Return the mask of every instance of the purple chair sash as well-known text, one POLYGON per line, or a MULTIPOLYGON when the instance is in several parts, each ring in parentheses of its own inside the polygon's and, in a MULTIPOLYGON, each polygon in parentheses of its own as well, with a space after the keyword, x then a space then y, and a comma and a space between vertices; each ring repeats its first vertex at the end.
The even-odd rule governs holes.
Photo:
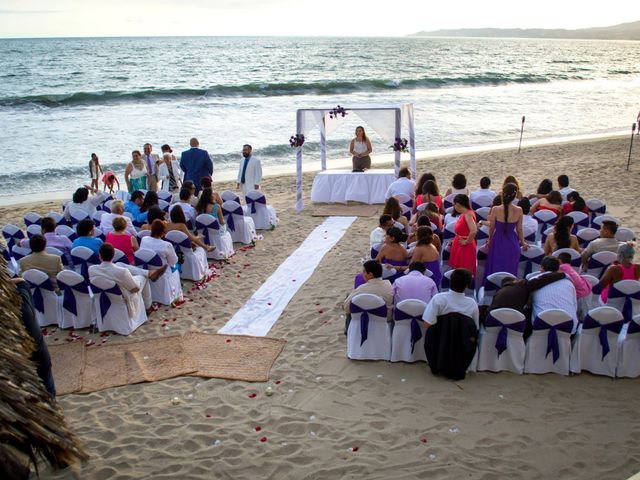
POLYGON ((147 261, 143 260, 138 257, 134 257, 135 262, 135 266, 148 270, 148 267, 151 266, 160 268, 163 264, 162 260, 159 255, 155 254, 152 258, 147 261))
POLYGON ((597 276, 600 278, 602 277, 605 271, 609 264, 606 264, 599 261, 591 257, 588 262, 587 268, 590 269, 601 268, 600 274, 597 276))
POLYGON ((541 263, 543 258, 544 258, 544 255, 540 255, 536 257, 532 257, 530 258, 525 256, 521 254, 521 261, 525 261, 524 277, 525 277, 533 271, 533 263, 541 264, 539 263, 541 263))
POLYGON ((488 292, 497 292, 501 287, 501 285, 498 285, 492 281, 491 281, 487 278, 485 281, 484 289, 485 293, 488 292))
POLYGON ((267 204, 266 198, 264 195, 254 199, 247 197, 245 197, 246 204, 251 206, 251 213, 254 214, 256 213, 256 208, 255 204, 258 203, 262 204, 266 206, 267 204))
POLYGON ((187 238, 180 242, 176 242, 169 240, 168 241, 173 245, 175 250, 178 250, 179 247, 184 248, 191 250, 192 248, 192 244, 191 239, 187 238))
POLYGON ((500 327, 495 345, 495 347, 498 352, 498 357, 507 349, 508 331, 510 329, 518 332, 523 333, 525 329, 526 321, 524 320, 517 322, 508 324, 504 324, 500 321, 496 319, 489 313, 485 319, 484 323, 485 327, 500 327))
POLYGON ((88 269, 90 265, 96 265, 100 263, 100 260, 97 253, 93 253, 89 258, 85 259, 77 255, 71 254, 71 258, 74 265, 80 266, 81 274, 88 282, 89 274, 88 269))
POLYGON ((36 310, 43 314, 44 314, 44 299, 42 291, 44 290, 47 291, 54 292, 54 288, 50 278, 47 278, 46 280, 39 284, 28 282, 32 290, 32 294, 36 310))
POLYGON ((4 231, 2 232, 4 237, 7 242, 7 246, 11 251, 15 245, 20 243, 18 241, 25 238, 24 234, 21 230, 17 230, 17 231, 13 233, 9 233, 4 231))
POLYGON ((243 212, 241 207, 238 207, 236 210, 232 211, 228 211, 223 209, 223 212, 225 216, 225 220, 229 229, 232 231, 235 231, 235 225, 233 217, 235 213, 235 215, 243 216, 243 212))
POLYGON ((111 307, 112 303, 108 295, 109 294, 118 295, 122 295, 122 292, 120 288, 117 284, 112 287, 108 289, 103 289, 92 284, 92 289, 95 294, 99 296, 99 304, 101 315, 103 320, 106 315, 111 307))
POLYGON ((388 312, 386 305, 385 305, 371 309, 365 309, 351 303, 350 310, 352 314, 357 313, 361 314, 360 320, 361 340, 360 345, 362 346, 368 337, 369 314, 387 318, 386 317, 388 312))
POLYGON ((547 348, 545 358, 552 352, 553 354, 553 363, 555 364, 559 357, 559 343, 557 333, 557 331, 571 333, 573 329, 573 321, 571 320, 554 325, 549 324, 537 316, 533 323, 532 330, 548 330, 547 348))
POLYGON ((421 320, 421 317, 412 316, 405 312, 396 308, 394 311, 394 317, 395 321, 411 320, 411 352, 413 355, 415 344, 423 337, 422 331, 417 320, 421 320))
POLYGON ((630 294, 626 294, 617 289, 614 284, 610 286, 609 291, 608 298, 613 299, 624 298, 624 302, 622 310, 623 317, 625 321, 630 321, 633 316, 633 305, 632 300, 640 300, 640 291, 630 294))
POLYGON ((196 220, 196 229, 200 232, 201 230, 204 240, 207 245, 212 245, 211 240, 209 232, 209 229, 220 230, 220 226, 217 220, 216 220, 210 224, 206 225, 196 220))
POLYGON ((632 320, 629 324, 627 332, 627 334, 631 334, 638 333, 640 332, 640 325, 637 323, 633 321, 632 320))
POLYGON ((58 287, 62 290, 63 294, 63 305, 64 309, 77 316, 77 303, 74 291, 79 293, 86 294, 90 293, 88 285, 86 282, 81 283, 74 285, 70 285, 58 279, 58 287))
POLYGON ((602 361, 610 351, 610 349, 607 332, 611 331, 614 333, 619 334, 626 321, 625 319, 607 324, 602 324, 588 315, 585 315, 582 326, 583 330, 599 328, 599 332, 598 334, 600 343, 602 350, 602 361))

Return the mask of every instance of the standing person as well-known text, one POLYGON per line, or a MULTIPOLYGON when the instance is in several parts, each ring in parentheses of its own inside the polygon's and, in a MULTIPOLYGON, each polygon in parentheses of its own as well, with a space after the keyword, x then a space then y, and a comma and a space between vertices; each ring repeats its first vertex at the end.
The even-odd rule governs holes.
POLYGON ((89 167, 91 180, 90 189, 96 192, 99 188, 99 180, 102 170, 100 165, 98 156, 94 153, 92 153, 91 158, 89 163, 89 167))
POLYGON ((213 164, 207 151, 199 148, 199 141, 196 137, 190 139, 190 149, 182 153, 180 163, 180 168, 184 173, 184 181, 192 181, 196 189, 196 193, 199 193, 200 184, 201 178, 207 176, 212 177, 213 171, 213 164))
POLYGON ((157 164, 161 161, 158 155, 152 153, 152 145, 149 143, 145 143, 143 147, 143 152, 144 154, 143 159, 147 168, 148 172, 148 189, 152 191, 157 192, 158 188, 157 177, 157 164))
POLYGON ((371 160, 370 155, 372 152, 372 146, 370 141, 366 135, 364 128, 361 126, 357 126, 355 132, 355 138, 353 138, 350 144, 349 151, 352 156, 352 164, 354 172, 362 172, 366 169, 371 168, 371 160))
POLYGON ((139 150, 134 150, 132 153, 132 161, 127 166, 125 170, 125 181, 129 192, 133 192, 139 190, 147 190, 147 186, 148 170, 143 161, 139 150))
POLYGON ((161 183, 161 191, 174 192, 179 191, 182 184, 182 171, 180 170, 179 163, 171 152, 165 152, 163 155, 162 160, 158 165, 158 179, 161 183))
POLYGON ((475 238, 477 231, 475 212, 471 208, 468 196, 463 194, 457 194, 454 198, 454 209, 459 215, 455 225, 455 237, 451 248, 449 264, 452 268, 456 269, 460 268, 469 270, 474 278, 476 273, 476 243, 475 238))
POLYGON ((238 173, 236 189, 242 189, 243 195, 252 190, 259 190, 262 177, 262 170, 260 160, 252 156, 252 146, 248 144, 244 144, 242 151, 243 161, 241 162, 238 173))
POLYGON ((115 193, 114 189, 114 185, 117 185, 117 190, 120 190, 120 185, 118 179, 112 171, 106 171, 102 177, 103 187, 103 191, 106 191, 107 188, 109 188, 109 194, 113 194, 115 193))
POLYGON ((484 272, 484 282, 489 275, 498 272, 507 272, 517 276, 520 257, 521 247, 526 250, 528 246, 524 239, 522 223, 523 219, 522 209, 511 202, 516 198, 517 188, 516 184, 506 184, 501 192, 502 200, 501 205, 492 208, 489 217, 489 249, 484 272))

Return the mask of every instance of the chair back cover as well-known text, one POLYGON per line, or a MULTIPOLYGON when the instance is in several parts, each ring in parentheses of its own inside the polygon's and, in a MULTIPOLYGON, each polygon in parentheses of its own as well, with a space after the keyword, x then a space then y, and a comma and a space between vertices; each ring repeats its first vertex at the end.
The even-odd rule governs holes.
POLYGON ((634 231, 628 228, 623 227, 619 227, 615 235, 615 239, 621 242, 629 242, 634 241, 636 240, 636 236, 634 231))
POLYGON ((42 219, 41 215, 35 212, 28 212, 23 218, 25 226, 28 228, 31 225, 40 225, 42 219))
POLYGON ((589 215, 583 212, 577 211, 572 211, 567 214, 567 216, 572 217, 574 221, 574 225, 572 229, 572 233, 576 233, 578 231, 584 228, 588 228, 590 226, 589 215))
POLYGON ((147 270, 151 270, 161 268, 163 265, 163 260, 158 254, 153 251, 145 248, 141 248, 134 253, 135 261, 135 265, 139 267, 147 270))
POLYGON ((424 329, 420 321, 426 307, 426 303, 422 301, 413 299, 408 299, 397 303, 394 310, 394 327, 392 333, 391 361, 403 361, 407 362, 426 361, 426 356, 424 352, 424 329))
POLYGON ((65 225, 60 225, 60 224, 56 227, 55 232, 56 235, 66 236, 70 240, 73 242, 78 236, 76 232, 72 227, 65 225))
POLYGON ((36 317, 40 327, 54 324, 59 326, 60 320, 60 304, 51 280, 47 274, 39 270, 34 269, 30 269, 23 272, 22 276, 26 282, 30 285, 35 309, 36 317))
POLYGON ((520 278, 526 278, 527 275, 538 271, 542 260, 545 257, 543 248, 533 245, 526 250, 521 250, 518 272, 520 278))
POLYGON ((72 249, 70 253, 71 253, 71 258, 74 266, 80 269, 80 273, 87 281, 89 277, 88 270, 89 266, 99 264, 100 260, 98 254, 86 247, 80 246, 72 249))
POLYGON ((599 231, 596 229, 590 227, 588 228, 584 228, 579 230, 576 234, 579 244, 582 248, 586 248, 590 242, 598 238, 599 238, 599 231))
POLYGON ((11 253, 14 259, 17 261, 28 255, 32 253, 31 248, 27 247, 14 246, 11 253))
POLYGON ((237 203, 240 204, 240 199, 238 195, 231 191, 227 190, 221 193, 221 197, 223 201, 223 202, 232 201, 237 203))
POLYGON ((228 200, 223 202, 222 208, 222 212, 224 216, 228 229, 232 231, 236 231, 236 222, 241 221, 238 217, 244 217, 244 213, 242 208, 238 201, 228 200))
POLYGON ((636 314, 640 314, 640 281, 634 280, 622 280, 612 284, 609 290, 607 304, 621 311, 625 321, 631 321, 636 314))
POLYGON ((601 278, 608 266, 617 260, 617 254, 609 251, 604 251, 593 254, 589 259, 587 265, 587 273, 596 277, 601 278))
POLYGON ((114 257, 112 261, 114 263, 121 263, 128 264, 130 263, 126 254, 121 250, 120 249, 114 248, 114 257))
POLYGON ((349 358, 358 359, 376 359, 389 360, 391 353, 391 338, 390 331, 387 321, 387 308, 384 300, 380 296, 369 294, 360 294, 353 298, 351 304, 351 322, 349 326, 347 338, 348 349, 347 353, 349 358))
POLYGON ((7 246, 11 251, 15 245, 19 244, 20 240, 25 238, 25 236, 21 229, 14 225, 9 224, 2 227, 2 233, 7 243, 7 246))
POLYGON ((476 210, 475 209, 478 220, 482 220, 487 221, 491 210, 490 206, 483 206, 476 210))

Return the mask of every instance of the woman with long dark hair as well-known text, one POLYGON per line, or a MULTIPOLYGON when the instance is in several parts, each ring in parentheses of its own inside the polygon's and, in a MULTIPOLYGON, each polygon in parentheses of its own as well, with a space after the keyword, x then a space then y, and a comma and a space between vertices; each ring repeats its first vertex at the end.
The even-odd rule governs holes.
POLYGON ((198 215, 203 214, 209 214, 216 218, 221 226, 225 224, 220 204, 215 200, 213 191, 211 187, 203 189, 200 195, 199 200, 196 206, 196 211, 198 215))
POLYGON ((579 252, 583 251, 581 250, 577 237, 571 234, 571 231, 574 224, 573 218, 569 216, 563 216, 558 220, 554 226, 553 232, 547 236, 544 246, 545 255, 550 255, 555 251, 562 248, 571 248, 579 252))
POLYGON ((352 156, 352 164, 354 172, 360 171, 371 168, 371 159, 370 155, 372 152, 372 145, 366 134, 364 129, 362 126, 358 126, 355 131, 355 135, 350 144, 349 151, 352 156))
POLYGON ((464 268, 470 271, 475 278, 476 270, 476 243, 475 239, 477 232, 476 219, 475 212, 471 209, 469 197, 463 194, 457 194, 454 198, 454 209, 459 215, 455 225, 455 237, 452 244, 449 263, 452 268, 464 268))
POLYGON ((394 221, 399 223, 403 225, 404 230, 407 235, 409 234, 409 223, 406 217, 402 214, 402 209, 398 200, 394 197, 391 197, 386 200, 384 205, 383 214, 387 214, 391 216, 394 221))
POLYGON ((140 209, 140 212, 143 213, 148 211, 150 207, 159 205, 159 199, 157 193, 153 191, 149 190, 145 195, 143 203, 140 209))
POLYGON ((517 184, 506 184, 501 193, 501 205, 492 208, 489 215, 489 238, 488 242, 489 248, 484 274, 484 281, 490 274, 498 272, 507 272, 517 276, 520 257, 521 247, 526 250, 528 246, 524 239, 522 224, 523 218, 522 208, 513 204, 517 191, 517 184))
POLYGON ((410 263, 419 262, 423 264, 432 274, 431 278, 439 289, 442 275, 441 274, 439 253, 433 242, 436 238, 430 226, 420 226, 417 230, 417 243, 413 251, 410 263))

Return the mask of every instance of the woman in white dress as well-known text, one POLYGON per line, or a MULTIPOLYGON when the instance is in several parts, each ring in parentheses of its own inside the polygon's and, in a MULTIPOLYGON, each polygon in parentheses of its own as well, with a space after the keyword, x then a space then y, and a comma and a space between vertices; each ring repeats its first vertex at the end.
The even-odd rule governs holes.
POLYGON ((352 156, 353 172, 361 172, 367 169, 371 168, 371 160, 370 155, 372 152, 372 146, 370 141, 366 135, 364 128, 361 126, 357 126, 355 132, 355 138, 351 140, 349 151, 352 156))
POLYGON ((132 153, 132 161, 126 166, 125 173, 125 180, 129 193, 138 190, 147 190, 147 183, 148 171, 146 166, 142 159, 141 154, 139 150, 134 150, 132 153))

